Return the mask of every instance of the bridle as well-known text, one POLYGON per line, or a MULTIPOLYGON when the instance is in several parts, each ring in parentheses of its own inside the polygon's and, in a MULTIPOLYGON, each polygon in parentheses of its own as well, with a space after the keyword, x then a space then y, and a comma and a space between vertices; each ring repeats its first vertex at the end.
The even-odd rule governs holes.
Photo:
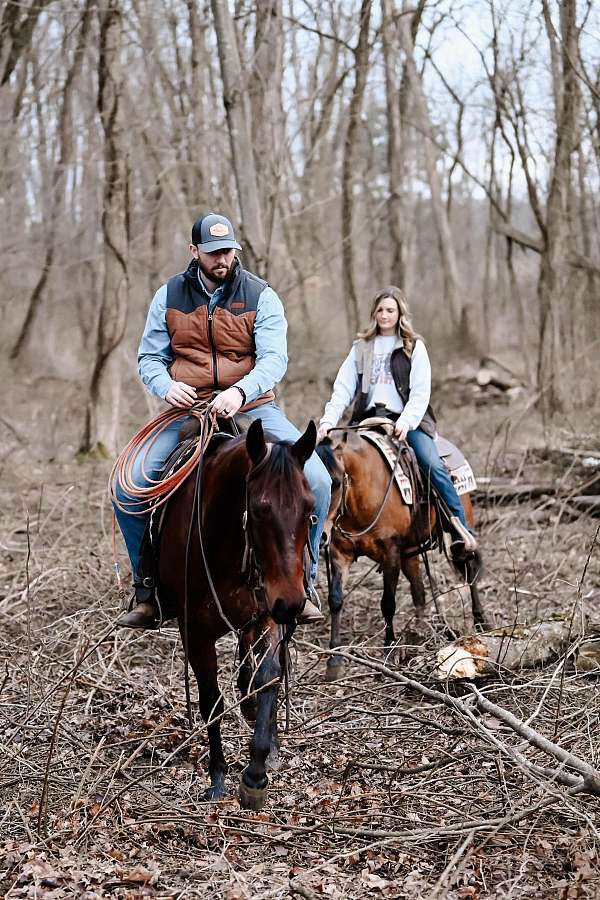
MULTIPOLYGON (((350 532, 342 528, 340 521, 344 516, 347 510, 346 498, 350 479, 347 472, 345 470, 342 482, 342 495, 339 509, 333 524, 333 529, 337 530, 343 537, 352 540, 363 536, 374 528, 382 514, 384 507, 393 488, 396 470, 402 453, 404 449, 403 443, 400 442, 388 484, 382 500, 375 516, 368 526, 357 532, 350 532)), ((416 501, 416 492, 413 495, 416 501)))
POLYGON ((273 444, 267 441, 265 453, 258 463, 253 464, 246 475, 245 496, 245 508, 242 517, 242 523, 245 543, 242 564, 242 573, 247 573, 248 584, 258 611, 261 600, 266 606, 266 596, 264 584, 264 574, 257 557, 253 532, 252 518, 249 513, 249 504, 250 482, 263 470, 270 457, 273 444))
MULTIPOLYGON (((266 606, 266 596, 264 582, 264 574, 256 552, 252 518, 250 514, 250 502, 249 491, 251 482, 262 470, 270 458, 273 445, 271 442, 266 442, 266 452, 260 460, 251 466, 246 476, 246 491, 245 508, 242 518, 242 524, 244 532, 245 544, 242 565, 242 572, 247 574, 248 584, 258 609, 261 601, 266 606)), ((305 545, 304 558, 305 576, 308 580, 311 561, 315 562, 309 537, 305 545)), ((317 520, 313 513, 308 516, 309 527, 315 524, 317 520)))

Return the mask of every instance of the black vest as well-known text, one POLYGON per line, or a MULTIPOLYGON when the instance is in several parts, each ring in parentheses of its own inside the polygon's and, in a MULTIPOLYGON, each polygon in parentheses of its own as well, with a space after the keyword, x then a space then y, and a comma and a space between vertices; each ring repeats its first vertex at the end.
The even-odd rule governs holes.
MULTIPOLYGON (((392 352, 390 361, 392 375, 396 389, 404 405, 408 403, 410 391, 410 381, 411 359, 402 347, 398 347, 392 352)), ((355 399, 351 418, 351 422, 361 422, 367 412, 367 400, 368 394, 362 391, 362 372, 361 379, 355 399)), ((430 404, 427 409, 418 427, 433 439, 436 433, 436 417, 430 404)))

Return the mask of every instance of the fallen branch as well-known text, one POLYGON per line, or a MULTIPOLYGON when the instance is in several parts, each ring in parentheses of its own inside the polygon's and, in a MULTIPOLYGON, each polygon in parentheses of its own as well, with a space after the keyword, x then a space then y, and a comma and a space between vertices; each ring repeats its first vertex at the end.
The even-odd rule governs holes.
POLYGON ((478 707, 485 712, 494 716, 531 744, 554 758, 563 765, 568 766, 578 772, 583 778, 583 790, 600 796, 600 772, 578 757, 543 736, 520 720, 507 710, 490 701, 473 685, 468 685, 469 688, 476 698, 478 707))
POLYGON ((435 689, 427 687, 414 679, 407 677, 368 657, 355 656, 339 648, 328 650, 303 641, 298 643, 322 654, 341 656, 354 664, 361 665, 385 675, 389 678, 461 714, 496 747, 509 756, 522 767, 538 777, 545 775, 553 780, 561 780, 562 768, 566 765, 578 772, 579 779, 575 781, 572 776, 567 776, 572 789, 600 796, 600 772, 584 761, 544 737, 504 709, 490 702, 474 686, 468 685, 474 692, 477 706, 487 712, 494 710, 492 714, 510 727, 515 733, 524 738, 533 746, 542 750, 560 763, 561 770, 546 770, 535 764, 531 763, 517 751, 503 743, 474 714, 473 709, 461 700, 435 689))

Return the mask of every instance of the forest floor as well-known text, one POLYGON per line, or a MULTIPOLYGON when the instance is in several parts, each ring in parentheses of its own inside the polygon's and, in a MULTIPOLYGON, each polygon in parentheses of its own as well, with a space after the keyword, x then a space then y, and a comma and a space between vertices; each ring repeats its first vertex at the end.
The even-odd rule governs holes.
MULTIPOLYGON (((526 744, 494 717, 482 715, 480 729, 459 713, 357 663, 338 682, 324 679, 328 625, 297 632, 290 727, 282 742, 282 770, 272 775, 267 804, 261 813, 240 810, 235 788, 247 756, 248 729, 238 711, 233 638, 220 641, 221 684, 228 709, 223 725, 230 797, 219 803, 205 803, 207 741, 199 718, 192 733, 186 719, 181 645, 174 627, 146 635, 112 629, 120 602, 112 574, 111 519, 105 491, 107 463, 40 460, 8 426, 4 429, 0 497, 0 896, 8 898, 284 898, 600 898, 598 797, 574 791, 515 762, 514 749, 543 766, 556 764, 526 744)), ((590 480, 598 435, 569 424, 545 434, 522 400, 511 405, 446 407, 447 436, 466 444, 477 476, 561 487, 560 499, 549 494, 517 503, 485 502, 486 481, 476 507, 487 570, 484 594, 488 614, 496 624, 527 622, 584 604, 591 617, 600 594, 600 553, 594 541, 599 521, 572 508, 567 493, 590 480)), ((538 669, 511 673, 479 683, 485 695, 542 733, 592 765, 600 764, 600 709, 597 676, 576 671, 569 656, 538 669)), ((381 576, 372 571, 349 596, 344 615, 344 637, 354 651, 382 660, 381 576)), ((448 640, 432 623, 417 656, 402 664, 388 659, 388 666, 429 685, 434 652, 448 640)), ((396 622, 400 646, 412 616, 409 592, 400 584, 396 622)), ((309 386, 291 393, 285 409, 297 421, 314 399, 309 386)), ((448 587, 453 578, 438 556, 433 566, 448 587)), ((368 572, 369 564, 359 561, 350 576, 354 585, 368 572)), ((467 698, 467 690, 436 683, 436 689, 467 698)))

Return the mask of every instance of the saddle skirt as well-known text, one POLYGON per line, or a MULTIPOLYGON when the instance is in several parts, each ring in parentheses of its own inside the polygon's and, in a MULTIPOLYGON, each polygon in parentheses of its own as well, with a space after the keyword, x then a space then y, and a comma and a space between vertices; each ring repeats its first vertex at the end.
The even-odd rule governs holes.
MULTIPOLYGON (((448 470, 458 495, 469 493, 477 489, 477 485, 473 470, 461 450, 448 440, 440 436, 436 436, 435 441, 439 454, 448 470)), ((365 428, 361 427, 359 431, 360 436, 376 447, 388 465, 391 471, 394 467, 398 454, 398 444, 393 438, 393 423, 385 419, 367 419, 361 423, 365 428)), ((406 505, 413 505, 414 500, 411 480, 399 465, 395 470, 395 482, 406 505)))

